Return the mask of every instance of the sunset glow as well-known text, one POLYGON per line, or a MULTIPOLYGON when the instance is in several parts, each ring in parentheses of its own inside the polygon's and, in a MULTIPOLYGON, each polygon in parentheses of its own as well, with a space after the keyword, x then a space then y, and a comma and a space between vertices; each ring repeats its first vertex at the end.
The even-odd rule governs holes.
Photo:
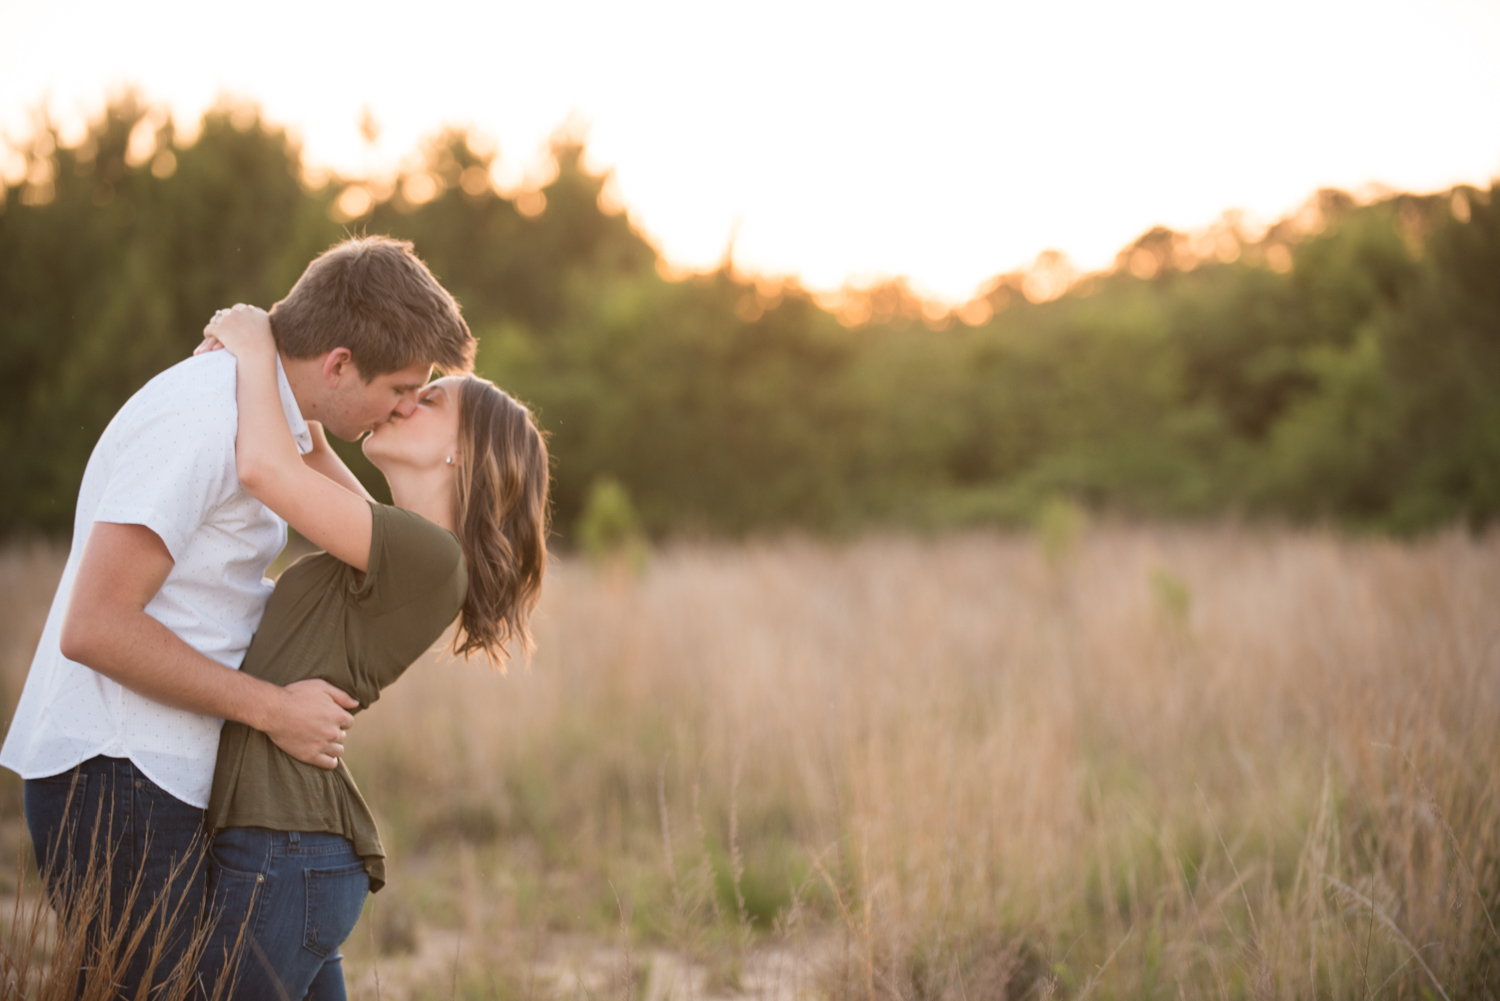
MULTIPOLYGON (((165 103, 185 129, 222 94, 253 101, 301 137, 309 164, 349 175, 390 174, 443 124, 463 125, 499 145, 498 184, 512 190, 546 180, 545 143, 559 127, 587 137, 591 165, 614 172, 611 191, 676 267, 705 268, 722 259, 732 239, 735 262, 745 272, 796 276, 815 289, 906 274, 919 291, 958 303, 990 276, 1029 265, 1051 247, 1085 270, 1109 265, 1120 248, 1152 225, 1201 230, 1230 208, 1265 221, 1292 210, 1318 188, 1436 190, 1460 182, 1483 183, 1500 170, 1500 138, 1490 106, 1500 87, 1500 5, 1477 2, 1268 2, 1252 6, 1173 2, 850 4, 557 3, 308 5, 272 1, 256 9, 157 1, 137 4, 0 2, 0 123, 11 140, 23 138, 39 105, 75 136, 108 94, 135 84, 147 100, 165 103)), ((353 211, 362 195, 346 193, 340 204, 353 211)))

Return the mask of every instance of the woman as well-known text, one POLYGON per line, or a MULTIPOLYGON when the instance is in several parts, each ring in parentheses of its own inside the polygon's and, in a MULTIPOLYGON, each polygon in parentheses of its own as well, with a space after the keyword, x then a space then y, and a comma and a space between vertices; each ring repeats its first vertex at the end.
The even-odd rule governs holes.
MULTIPOLYGON (((238 363, 236 468, 243 487, 323 551, 290 566, 278 581, 241 669, 281 685, 310 677, 326 680, 368 706, 458 618, 453 650, 459 654, 481 653, 498 664, 511 644, 530 651, 529 616, 539 596, 546 560, 548 461, 544 442, 526 409, 487 381, 470 376, 440 378, 423 388, 415 413, 380 424, 364 441, 363 451, 387 478, 395 505, 376 504, 349 473, 337 482, 307 467, 297 450, 278 397, 276 349, 267 313, 241 304, 214 317, 200 350, 227 349, 238 363)), ((237 954, 234 998, 344 999, 340 945, 354 928, 366 894, 384 885, 383 853, 373 818, 342 761, 330 758, 323 769, 289 757, 260 732, 232 722, 223 728, 207 819, 210 832, 210 890, 215 922, 202 966, 209 994, 237 954)), ((316 450, 328 448, 320 426, 312 423, 316 450)))

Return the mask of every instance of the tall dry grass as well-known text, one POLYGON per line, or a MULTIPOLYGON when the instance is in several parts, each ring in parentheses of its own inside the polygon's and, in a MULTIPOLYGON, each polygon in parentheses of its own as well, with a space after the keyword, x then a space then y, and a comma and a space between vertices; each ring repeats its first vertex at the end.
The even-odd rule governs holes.
MULTIPOLYGON (((66 560, 66 549, 34 540, 0 547, 0 709, 6 729, 20 695, 33 654, 40 639, 47 614, 66 560)), ((22 806, 22 780, 8 769, 0 768, 0 861, 0 894, 15 894, 20 885, 9 862, 30 853, 22 806)))
MULTIPOLYGON (((1315 532, 1103 526, 1048 547, 1025 535, 667 547, 642 575, 563 559, 546 583, 535 662, 504 677, 436 656, 420 664, 355 726, 349 763, 384 824, 392 877, 346 950, 359 994, 383 968, 382 997, 531 996, 548 941, 579 933, 632 946, 643 970, 653 948, 670 947, 709 968, 708 991, 748 986, 756 950, 773 941, 803 960, 801 988, 836 999, 1053 997, 1330 998, 1500 997, 1500 730, 1500 539, 1452 534, 1408 544, 1315 532), (402 951, 452 947, 443 963, 401 982, 402 951)), ((663 989, 627 976, 600 989, 621 996, 663 989)))
MULTIPOLYGON (((197 967, 208 943, 207 928, 164 889, 135 880, 121 899, 111 899, 110 878, 115 850, 110 817, 100 814, 75 835, 97 845, 86 871, 66 879, 53 895, 43 889, 25 828, 20 778, 0 768, 0 850, 18 862, 0 883, 0 892, 9 898, 0 907, 0 999, 25 1001, 113 1001, 133 959, 145 957, 135 997, 167 1001, 218 1001, 228 994, 228 981, 200 990, 197 967), (188 941, 176 963, 165 958, 168 940, 186 934, 188 941), (122 920, 125 914, 136 914, 137 921, 122 920)), ((66 560, 66 550, 34 540, 0 550, 0 700, 7 730, 66 560)), ((185 860, 174 866, 174 875, 191 866, 195 876, 201 861, 185 860)), ((238 941, 227 966, 234 970, 243 943, 238 941)))
MULTIPOLYGON (((78 829, 76 836, 95 846, 85 872, 64 871, 46 891, 38 885, 29 892, 16 892, 0 922, 0 997, 10 1001, 222 1001, 230 995, 231 980, 247 940, 243 928, 224 964, 231 974, 205 987, 198 970, 208 951, 209 930, 182 895, 165 886, 148 885, 139 873, 124 893, 112 892, 112 873, 116 865, 116 846, 103 813, 96 815, 89 830, 78 829)), ((201 857, 189 856, 172 865, 170 882, 203 877, 201 857)), ((27 882, 24 863, 18 885, 27 882)), ((83 829, 87 816, 73 822, 83 829)))
POLYGON ((1259 997, 1474 996, 1499 976, 1500 840, 1495 763, 1500 759, 1500 544, 1455 533, 1412 545, 1312 533, 1103 527, 1048 554, 1031 537, 982 534, 934 541, 888 538, 838 547, 799 541, 746 547, 680 546, 656 554, 644 578, 565 561, 547 584, 535 664, 498 680, 471 666, 435 661, 418 669, 357 727, 350 762, 392 830, 393 872, 440 870, 446 846, 467 845, 489 877, 452 876, 453 892, 414 903, 482 938, 537 924, 605 931, 618 919, 610 885, 631 901, 640 933, 678 939, 703 923, 786 914, 794 899, 808 940, 831 930, 839 943, 822 985, 837 996, 989 997, 1058 995, 1259 997), (719 892, 681 902, 706 857, 719 892), (674 843, 675 895, 663 851, 674 843))

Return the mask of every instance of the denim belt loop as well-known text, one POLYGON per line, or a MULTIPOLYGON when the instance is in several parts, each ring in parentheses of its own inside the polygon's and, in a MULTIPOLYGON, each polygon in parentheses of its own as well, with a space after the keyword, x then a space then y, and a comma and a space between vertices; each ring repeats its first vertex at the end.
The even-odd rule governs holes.
POLYGON ((300 833, 296 830, 287 832, 288 842, 292 851, 297 851, 300 843, 300 833))

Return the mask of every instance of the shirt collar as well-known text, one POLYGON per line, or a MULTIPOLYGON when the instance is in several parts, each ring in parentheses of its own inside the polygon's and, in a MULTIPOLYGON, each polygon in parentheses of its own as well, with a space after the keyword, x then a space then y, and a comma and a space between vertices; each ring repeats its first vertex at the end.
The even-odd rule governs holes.
POLYGON ((284 412, 299 452, 303 454, 309 453, 313 446, 309 429, 290 387, 278 352, 276 359, 277 383, 284 412))

